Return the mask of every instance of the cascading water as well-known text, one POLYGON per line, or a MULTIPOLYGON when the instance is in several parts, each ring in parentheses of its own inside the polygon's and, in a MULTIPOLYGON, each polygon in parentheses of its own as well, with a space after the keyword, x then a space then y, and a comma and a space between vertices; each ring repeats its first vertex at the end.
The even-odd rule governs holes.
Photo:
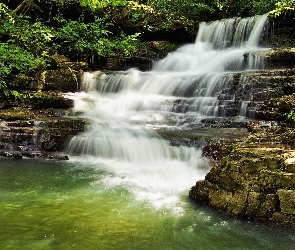
MULTIPOLYGON (((68 148, 70 154, 80 157, 105 173, 103 180, 107 185, 122 185, 133 192, 138 199, 148 199, 155 205, 159 207, 179 201, 179 197, 186 192, 198 179, 202 179, 209 169, 211 164, 201 155, 201 150, 194 147, 172 146, 165 140, 158 136, 154 129, 180 129, 197 128, 205 118, 226 116, 226 107, 230 107, 234 101, 235 95, 230 90, 235 80, 237 72, 256 69, 262 67, 263 63, 253 62, 251 54, 262 49, 257 46, 267 23, 267 15, 243 19, 238 18, 200 24, 199 32, 195 43, 180 48, 155 64, 150 72, 141 72, 135 69, 131 69, 125 72, 101 73, 103 72, 85 73, 82 88, 83 92, 76 95, 76 103, 75 110, 83 117, 90 121, 88 131, 72 139, 68 148)), ((248 100, 244 100, 240 105, 241 110, 237 110, 236 115, 245 115, 245 106, 248 100)))

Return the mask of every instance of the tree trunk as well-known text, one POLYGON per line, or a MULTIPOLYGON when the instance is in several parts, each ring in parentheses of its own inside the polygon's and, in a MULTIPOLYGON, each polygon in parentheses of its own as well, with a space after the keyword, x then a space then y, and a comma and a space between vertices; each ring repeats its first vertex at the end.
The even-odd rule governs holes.
POLYGON ((10 16, 12 16, 16 14, 18 12, 23 8, 24 9, 28 9, 29 6, 33 0, 23 0, 10 14, 10 16))

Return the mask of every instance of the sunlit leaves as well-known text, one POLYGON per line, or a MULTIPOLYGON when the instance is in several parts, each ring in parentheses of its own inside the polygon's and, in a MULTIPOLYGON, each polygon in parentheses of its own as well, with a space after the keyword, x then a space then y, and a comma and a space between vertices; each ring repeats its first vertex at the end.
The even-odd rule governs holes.
POLYGON ((6 5, 2 3, 0 3, 0 20, 3 20, 8 18, 9 19, 13 18, 11 17, 10 16, 9 11, 7 5, 6 5))
POLYGON ((24 73, 34 69, 44 67, 46 62, 40 57, 38 57, 27 51, 19 47, 12 44, 6 43, 0 43, 0 89, 6 89, 6 79, 12 72, 19 73, 24 73))
POLYGON ((150 5, 141 4, 135 1, 128 1, 128 6, 132 7, 130 8, 134 10, 139 10, 139 9, 143 10, 148 13, 153 13, 155 12, 153 8, 154 7, 148 6, 150 5))
MULTIPOLYGON (((115 56, 119 57, 128 56, 136 51, 136 47, 135 44, 138 43, 138 34, 129 36, 123 35, 119 37, 115 37, 108 29, 114 24, 108 22, 103 18, 99 18, 94 20, 96 21, 90 23, 86 23, 75 21, 70 21, 65 23, 57 32, 56 36, 62 39, 67 42, 67 49, 72 55, 74 54, 78 56, 80 60, 85 60, 89 56, 93 54, 103 57, 111 56, 115 56)), ((63 53, 67 53, 65 50, 63 53)))
POLYGON ((275 4, 277 8, 270 12, 270 14, 274 14, 275 16, 275 17, 292 12, 294 17, 295 15, 295 0, 282 0, 284 1, 280 1, 275 4))
POLYGON ((113 7, 119 6, 123 6, 127 4, 127 0, 80 0, 80 2, 81 6, 88 7, 92 10, 101 9, 108 6, 115 6, 113 7))
POLYGON ((36 22, 32 23, 24 17, 19 17, 19 16, 15 18, 14 22, 5 21, 0 28, 0 35, 4 34, 8 37, 10 42, 12 42, 20 47, 38 55, 40 55, 49 48, 49 44, 52 40, 53 36, 52 28, 46 26, 40 22, 36 22))

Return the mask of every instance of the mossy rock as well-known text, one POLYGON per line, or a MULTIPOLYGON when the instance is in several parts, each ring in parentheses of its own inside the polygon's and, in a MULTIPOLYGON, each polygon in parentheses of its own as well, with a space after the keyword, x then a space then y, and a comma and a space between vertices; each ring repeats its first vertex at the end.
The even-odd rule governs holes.
POLYGON ((295 65, 295 48, 283 48, 285 49, 272 50, 268 52, 263 56, 268 66, 268 67, 277 68, 293 68, 295 65))
POLYGON ((278 111, 282 114, 283 114, 288 111, 292 109, 294 109, 295 105, 295 93, 294 93, 290 95, 286 95, 282 97, 278 100, 277 105, 278 111))
POLYGON ((79 83, 81 76, 81 72, 67 68, 69 69, 50 70, 44 71, 42 74, 42 79, 44 83, 44 90, 48 91, 51 90, 65 92, 75 92, 79 90, 79 83))
POLYGON ((295 191, 293 190, 291 190, 281 189, 277 191, 278 198, 279 196, 281 212, 285 214, 293 215, 294 217, 295 213, 295 201, 294 203, 295 197, 295 191))
POLYGON ((281 223, 294 224, 295 209, 294 205, 295 189, 294 157, 295 151, 286 148, 295 146, 284 144, 282 142, 291 143, 288 141, 294 141, 295 130, 290 128, 281 127, 272 123, 260 122, 257 126, 253 126, 251 134, 244 140, 231 145, 232 149, 228 156, 222 158, 219 164, 214 166, 202 181, 198 181, 194 187, 190 191, 189 196, 195 201, 199 203, 205 203, 215 209, 223 211, 242 218, 265 220, 275 221, 281 223))
POLYGON ((70 59, 63 55, 55 54, 53 55, 48 57, 49 61, 50 59, 51 69, 68 69, 80 71, 78 70, 84 70, 88 68, 88 64, 85 62, 71 62, 70 59))
POLYGON ((284 95, 278 98, 271 98, 265 101, 261 106, 260 110, 256 112, 258 120, 259 119, 280 121, 292 123, 292 121, 287 119, 287 115, 290 111, 290 110, 294 109, 295 105, 295 93, 290 94, 292 95, 284 95))
POLYGON ((9 89, 18 90, 33 90, 31 91, 38 90, 42 90, 43 88, 43 82, 39 80, 38 80, 34 77, 28 76, 23 74, 19 74, 14 76, 9 79, 8 83, 8 87, 9 89))
POLYGON ((88 68, 88 64, 85 62, 61 62, 57 64, 58 68, 61 69, 69 69, 73 71, 80 71, 87 70, 88 68))
POLYGON ((169 52, 176 50, 178 46, 176 44, 166 41, 155 41, 151 42, 151 49, 156 52, 158 56, 162 57, 166 56, 169 52))
POLYGON ((33 114, 29 111, 31 110, 15 107, 13 108, 5 109, 1 109, 0 112, 0 119, 7 120, 5 121, 18 120, 28 120, 32 118, 33 116, 33 114))
POLYGON ((45 151, 63 151, 66 144, 71 137, 83 131, 85 127, 86 121, 82 119, 54 119, 52 120, 46 120, 41 122, 39 126, 42 128, 41 149, 45 151))
POLYGON ((73 100, 69 99, 66 99, 65 97, 58 93, 54 92, 39 92, 31 93, 31 92, 27 94, 26 93, 22 93, 22 95, 19 100, 20 106, 22 107, 26 107, 35 109, 50 108, 61 109, 65 109, 72 108, 74 104, 73 105, 73 100))

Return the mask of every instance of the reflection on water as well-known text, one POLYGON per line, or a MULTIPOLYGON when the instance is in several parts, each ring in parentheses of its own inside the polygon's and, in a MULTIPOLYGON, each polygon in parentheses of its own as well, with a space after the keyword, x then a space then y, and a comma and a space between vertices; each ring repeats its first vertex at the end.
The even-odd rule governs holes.
POLYGON ((0 219, 1 223, 0 232, 0 249, 28 249, 32 250, 37 249, 127 249, 219 249, 294 249, 295 237, 294 230, 279 227, 241 221, 191 204, 184 195, 180 204, 183 213, 177 213, 169 207, 155 208, 151 203, 136 199, 131 189, 123 184, 113 185, 106 181, 112 177, 110 172, 106 172, 103 167, 73 162, 33 161, 24 159, 20 160, 14 160, 0 159, 0 219))

